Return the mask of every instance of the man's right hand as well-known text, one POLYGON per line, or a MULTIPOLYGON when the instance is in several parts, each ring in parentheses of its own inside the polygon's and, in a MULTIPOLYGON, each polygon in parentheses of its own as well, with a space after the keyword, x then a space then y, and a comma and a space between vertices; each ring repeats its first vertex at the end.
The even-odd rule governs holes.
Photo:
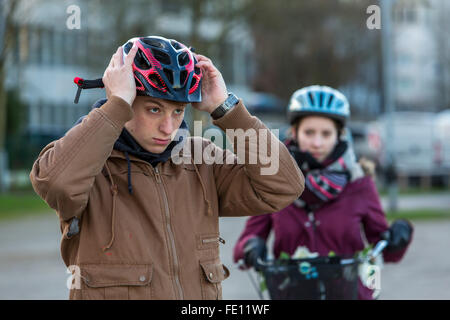
POLYGON ((138 48, 135 44, 125 59, 123 57, 122 47, 119 47, 112 57, 108 66, 105 71, 102 79, 106 90, 107 98, 111 98, 113 95, 121 98, 131 105, 132 105, 136 96, 136 86, 132 68, 132 64, 138 48))

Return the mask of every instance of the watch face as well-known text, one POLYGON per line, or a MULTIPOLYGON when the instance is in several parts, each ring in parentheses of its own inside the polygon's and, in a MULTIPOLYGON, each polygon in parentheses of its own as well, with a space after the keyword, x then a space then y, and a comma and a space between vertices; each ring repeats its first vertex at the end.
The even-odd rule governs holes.
POLYGON ((237 97, 232 93, 230 93, 224 104, 224 105, 227 110, 234 106, 239 101, 237 97))

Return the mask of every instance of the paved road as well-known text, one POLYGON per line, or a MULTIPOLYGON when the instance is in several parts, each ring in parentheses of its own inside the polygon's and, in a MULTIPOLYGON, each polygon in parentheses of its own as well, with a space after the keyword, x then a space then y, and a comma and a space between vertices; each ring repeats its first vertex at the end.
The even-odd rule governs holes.
POLYGON ((44 216, 34 217, 0 223, 0 299, 67 299, 68 291, 65 286, 68 275, 59 253, 60 234, 58 220, 54 212, 44 216))
MULTIPOLYGON (((385 264, 382 270, 381 283, 382 293, 380 299, 450 299, 450 255, 447 254, 450 243, 450 220, 414 223, 415 228, 414 239, 403 260, 396 264, 385 264)), ((235 230, 242 230, 246 219, 241 218, 229 219, 221 219, 222 237, 228 240, 221 253, 222 261, 231 269, 231 276, 223 284, 223 299, 260 299, 253 287, 247 272, 240 271, 231 261, 232 247, 239 235, 235 230)))
MULTIPOLYGON (((29 218, 13 221, 0 223, 0 299, 67 299, 68 293, 66 282, 68 275, 59 254, 59 243, 60 237, 58 220, 53 213, 39 218, 29 218)), ((415 223, 415 234, 414 241, 402 262, 395 265, 385 265, 382 274, 382 299, 450 299, 450 255, 446 254, 450 240, 450 220, 442 221, 415 223)), ((222 218, 220 224, 222 237, 226 240, 226 244, 221 246, 221 255, 223 263, 229 267, 231 275, 223 284, 223 299, 255 299, 259 298, 251 284, 248 274, 239 270, 232 262, 232 254, 233 246, 245 224, 246 218, 222 218)))
MULTIPOLYGON (((425 208, 430 209, 446 209, 450 210, 450 190, 448 193, 430 194, 408 195, 403 195, 400 197, 398 199, 397 205, 399 209, 409 210, 412 209, 421 209, 425 208)), ((382 206, 386 209, 390 200, 386 196, 381 198, 382 206)))

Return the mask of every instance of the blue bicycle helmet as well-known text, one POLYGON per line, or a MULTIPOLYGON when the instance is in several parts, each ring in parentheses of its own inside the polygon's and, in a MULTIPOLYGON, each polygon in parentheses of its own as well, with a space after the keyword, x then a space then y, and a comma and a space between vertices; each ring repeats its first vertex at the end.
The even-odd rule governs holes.
POLYGON ((350 107, 347 98, 339 91, 330 87, 314 85, 315 86, 309 86, 295 91, 290 100, 288 108, 288 118, 292 126, 300 117, 308 115, 321 115, 340 121, 344 127, 350 116, 350 107))

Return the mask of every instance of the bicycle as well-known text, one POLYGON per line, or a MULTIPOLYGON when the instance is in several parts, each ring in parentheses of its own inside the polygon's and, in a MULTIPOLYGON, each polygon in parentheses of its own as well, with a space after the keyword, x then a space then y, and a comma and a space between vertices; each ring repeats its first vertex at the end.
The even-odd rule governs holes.
MULTIPOLYGON (((359 274, 358 269, 360 265, 370 261, 374 261, 388 245, 388 240, 380 240, 375 246, 365 257, 339 257, 339 256, 293 259, 264 260, 258 259, 255 269, 261 272, 265 281, 269 293, 270 299, 275 300, 355 300, 358 298, 358 284, 359 274)), ((259 296, 263 300, 262 289, 258 287, 252 277, 250 276, 252 282, 259 296)))

